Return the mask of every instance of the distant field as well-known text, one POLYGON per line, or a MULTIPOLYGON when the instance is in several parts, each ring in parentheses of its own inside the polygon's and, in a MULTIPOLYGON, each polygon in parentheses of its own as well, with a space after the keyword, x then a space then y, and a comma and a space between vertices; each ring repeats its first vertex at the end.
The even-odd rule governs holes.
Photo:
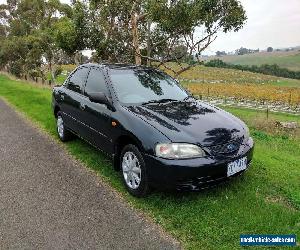
POLYGON ((209 97, 224 98, 231 97, 238 101, 250 100, 257 102, 266 102, 270 104, 283 105, 287 105, 294 108, 300 105, 300 80, 289 79, 244 71, 229 69, 217 68, 201 66, 197 66, 179 76, 180 82, 193 94, 203 97, 209 97))
POLYGON ((248 100, 259 102, 265 102, 284 105, 288 105, 293 107, 300 106, 300 88, 280 87, 271 85, 239 84, 228 84, 218 83, 214 84, 204 83, 192 83, 183 85, 192 93, 204 97, 215 97, 219 98, 232 97, 237 101, 248 100))
POLYGON ((229 63, 245 65, 252 65, 273 64, 277 64, 281 67, 296 71, 300 71, 300 53, 299 49, 294 51, 284 52, 271 52, 273 53, 263 52, 239 56, 235 55, 229 56, 215 57, 209 58, 209 60, 217 58, 229 63))
POLYGON ((216 68, 210 67, 200 66, 196 66, 190 70, 185 72, 178 77, 184 82, 191 83, 206 83, 210 84, 214 83, 235 84, 247 84, 266 85, 270 85, 284 87, 300 87, 300 80, 290 79, 273 76, 250 72, 231 69, 216 68))

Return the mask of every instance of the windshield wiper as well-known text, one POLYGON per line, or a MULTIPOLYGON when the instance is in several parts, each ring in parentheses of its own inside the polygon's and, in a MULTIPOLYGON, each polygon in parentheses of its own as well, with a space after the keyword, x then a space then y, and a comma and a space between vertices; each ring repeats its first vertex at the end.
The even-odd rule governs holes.
POLYGON ((171 99, 165 98, 166 99, 152 100, 151 100, 147 102, 142 103, 142 105, 150 104, 155 103, 161 103, 172 102, 179 101, 175 99, 171 99))
POLYGON ((192 95, 189 95, 182 100, 185 101, 186 101, 190 99, 190 98, 194 98, 193 97, 192 95))

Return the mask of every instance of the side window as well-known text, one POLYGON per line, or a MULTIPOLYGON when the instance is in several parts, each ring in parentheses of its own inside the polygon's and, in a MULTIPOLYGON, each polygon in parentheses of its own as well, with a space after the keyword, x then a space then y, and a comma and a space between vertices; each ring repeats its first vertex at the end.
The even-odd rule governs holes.
POLYGON ((87 76, 88 70, 89 69, 85 67, 81 67, 83 68, 80 68, 76 71, 75 72, 69 79, 67 86, 67 88, 75 92, 80 93, 81 93, 87 76))
POLYGON ((91 93, 102 92, 108 96, 108 90, 103 73, 100 69, 93 68, 92 67, 88 77, 87 83, 85 89, 85 93, 87 96, 91 93))

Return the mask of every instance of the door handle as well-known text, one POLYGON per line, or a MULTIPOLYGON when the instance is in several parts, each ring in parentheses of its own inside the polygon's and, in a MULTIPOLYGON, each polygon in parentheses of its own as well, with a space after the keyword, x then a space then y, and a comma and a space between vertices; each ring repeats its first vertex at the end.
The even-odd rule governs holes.
POLYGON ((84 104, 80 104, 80 108, 81 110, 85 110, 86 106, 84 104))

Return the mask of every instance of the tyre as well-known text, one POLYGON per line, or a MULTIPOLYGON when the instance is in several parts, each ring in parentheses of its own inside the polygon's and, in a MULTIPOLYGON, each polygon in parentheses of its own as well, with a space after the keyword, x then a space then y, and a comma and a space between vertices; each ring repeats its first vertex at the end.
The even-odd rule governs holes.
POLYGON ((148 178, 147 174, 146 167, 143 157, 138 148, 134 145, 128 144, 130 145, 125 146, 121 153, 120 160, 120 168, 122 172, 122 176, 124 184, 129 193, 137 197, 145 197, 150 191, 148 178))
POLYGON ((57 132, 59 137, 61 141, 65 142, 73 138, 73 134, 66 128, 62 117, 61 112, 58 112, 57 117, 57 124, 56 122, 57 128, 57 132))

